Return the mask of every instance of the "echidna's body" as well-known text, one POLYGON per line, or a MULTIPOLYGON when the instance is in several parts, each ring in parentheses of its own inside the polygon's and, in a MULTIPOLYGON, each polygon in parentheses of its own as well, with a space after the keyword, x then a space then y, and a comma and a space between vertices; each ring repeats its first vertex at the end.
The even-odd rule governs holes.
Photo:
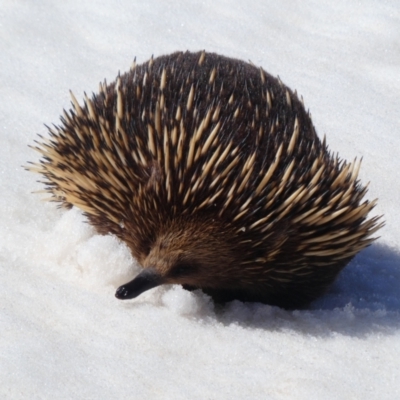
POLYGON ((377 218, 365 219, 375 202, 361 202, 366 190, 357 179, 359 163, 346 163, 331 154, 317 136, 309 115, 293 92, 266 72, 247 63, 212 54, 186 52, 160 57, 133 68, 110 85, 102 84, 99 93, 81 107, 72 95, 74 110, 63 114, 61 126, 50 130, 50 140, 39 144, 43 158, 36 169, 47 178, 47 187, 53 200, 81 208, 100 233, 113 233, 126 242, 145 270, 131 282, 117 290, 118 298, 131 298, 152 287, 165 283, 177 283, 189 288, 201 288, 218 300, 240 299, 247 301, 257 301, 289 307, 301 307, 322 293, 355 254, 374 240, 370 236, 378 229, 377 218))

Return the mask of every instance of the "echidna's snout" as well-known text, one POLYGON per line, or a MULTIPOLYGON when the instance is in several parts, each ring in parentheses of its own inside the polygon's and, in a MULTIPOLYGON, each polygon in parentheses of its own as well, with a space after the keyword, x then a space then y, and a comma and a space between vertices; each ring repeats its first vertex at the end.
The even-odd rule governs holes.
POLYGON ((149 268, 144 270, 131 281, 123 285, 118 288, 115 295, 117 299, 123 300, 132 299, 138 296, 144 292, 148 290, 158 286, 164 283, 162 278, 158 272, 155 269, 149 268))

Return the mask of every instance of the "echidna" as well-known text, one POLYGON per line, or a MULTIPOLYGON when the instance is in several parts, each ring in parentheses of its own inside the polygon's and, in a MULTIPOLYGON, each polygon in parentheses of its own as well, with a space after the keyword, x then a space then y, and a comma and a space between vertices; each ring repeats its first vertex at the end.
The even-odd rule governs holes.
POLYGON ((101 234, 113 233, 125 242, 144 269, 137 277, 117 290, 116 298, 130 299, 153 287, 163 284, 179 284, 188 289, 200 288, 217 301, 241 300, 262 302, 289 308, 303 307, 322 293, 354 255, 373 241, 371 237, 382 225, 378 216, 367 220, 367 215, 377 202, 362 201, 367 189, 357 179, 360 162, 348 163, 329 151, 325 141, 318 138, 310 116, 297 96, 279 80, 249 63, 210 53, 178 52, 150 60, 142 65, 133 64, 129 72, 118 76, 115 82, 100 84, 100 91, 90 99, 86 96, 82 107, 71 92, 73 109, 61 116, 61 125, 49 128, 50 139, 41 138, 36 148, 43 157, 32 169, 44 175, 51 199, 66 206, 78 206, 101 234))

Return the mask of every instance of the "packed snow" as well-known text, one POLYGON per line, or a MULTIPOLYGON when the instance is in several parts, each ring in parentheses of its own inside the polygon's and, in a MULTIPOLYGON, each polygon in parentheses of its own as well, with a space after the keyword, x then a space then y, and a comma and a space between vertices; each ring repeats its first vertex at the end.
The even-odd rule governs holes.
POLYGON ((400 4, 396 1, 305 1, 301 2, 256 0, 248 3, 237 0, 171 1, 22 1, 0 0, 0 129, 1 139, 0 156, 0 399, 400 399, 400 206, 400 119, 399 115, 400 69, 400 4), (381 238, 361 253, 344 270, 328 293, 312 304, 308 310, 288 311, 266 305, 234 302, 218 307, 201 291, 189 292, 175 286, 152 289, 134 300, 122 302, 114 298, 115 288, 133 277, 140 269, 125 245, 114 237, 97 235, 78 209, 60 210, 52 203, 42 202, 43 195, 30 192, 43 189, 38 176, 21 168, 40 156, 27 146, 47 130, 43 124, 58 123, 63 108, 70 109, 69 88, 79 97, 97 90, 98 83, 128 69, 135 55, 140 63, 151 57, 183 49, 211 51, 253 62, 279 78, 303 96, 320 136, 326 134, 330 148, 347 160, 362 157, 361 181, 370 182, 368 199, 380 198, 371 215, 383 214, 387 224, 379 233, 381 238))

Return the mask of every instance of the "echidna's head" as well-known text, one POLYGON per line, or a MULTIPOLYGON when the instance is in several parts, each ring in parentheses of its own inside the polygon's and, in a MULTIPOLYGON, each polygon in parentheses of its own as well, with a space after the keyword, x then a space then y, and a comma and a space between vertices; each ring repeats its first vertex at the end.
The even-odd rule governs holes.
POLYGON ((228 265, 233 265, 240 255, 235 254, 235 248, 232 244, 229 231, 223 230, 212 224, 206 225, 202 222, 184 221, 174 221, 166 228, 160 232, 151 247, 147 256, 140 260, 144 270, 130 282, 117 289, 116 297, 120 299, 133 299, 145 291, 163 284, 177 284, 193 288, 212 288, 216 286, 231 285, 228 265))

